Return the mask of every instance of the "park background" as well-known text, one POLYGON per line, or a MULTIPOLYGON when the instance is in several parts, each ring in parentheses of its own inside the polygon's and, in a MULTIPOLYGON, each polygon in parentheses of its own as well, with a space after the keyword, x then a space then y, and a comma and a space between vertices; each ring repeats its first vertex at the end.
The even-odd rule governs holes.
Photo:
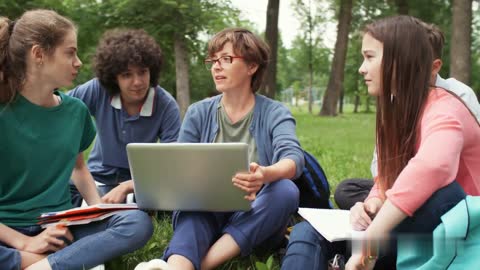
MULTIPOLYGON (((303 147, 317 157, 329 179, 333 193, 338 183, 345 178, 370 176, 369 167, 374 143, 375 109, 375 99, 368 96, 362 77, 357 72, 363 58, 360 53, 362 26, 375 19, 396 14, 408 14, 437 25, 444 31, 446 39, 443 58, 442 78, 453 77, 471 86, 479 97, 480 90, 480 0, 261 0, 255 1, 227 0, 9 0, 0 0, 0 15, 15 19, 26 10, 34 8, 49 8, 73 19, 79 28, 78 37, 79 56, 84 64, 74 84, 81 84, 94 76, 90 63, 100 36, 105 30, 115 28, 143 28, 158 41, 163 51, 164 64, 160 77, 160 84, 176 98, 183 114, 190 103, 217 94, 209 72, 205 68, 203 62, 206 56, 206 43, 213 34, 226 27, 239 26, 245 27, 265 37, 272 49, 272 59, 267 76, 267 85, 260 93, 283 102, 289 106, 297 121, 297 134, 303 147), (283 20, 290 20, 290 28, 278 27, 286 24, 283 20), (259 25, 258 21, 265 21, 265 26, 259 25)), ((107 263, 107 269, 133 269, 138 262, 161 256, 171 236, 172 231, 169 217, 160 215, 155 221, 156 236, 140 250, 107 263)), ((274 251, 256 251, 252 256, 227 262, 219 269, 279 269, 279 254, 274 251)))

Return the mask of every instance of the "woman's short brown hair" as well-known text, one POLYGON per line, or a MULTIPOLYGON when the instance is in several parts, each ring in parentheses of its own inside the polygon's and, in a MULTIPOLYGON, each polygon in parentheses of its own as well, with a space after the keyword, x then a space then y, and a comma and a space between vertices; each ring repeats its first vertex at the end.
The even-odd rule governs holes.
POLYGON ((106 89, 110 95, 117 95, 120 91, 117 80, 117 75, 127 70, 129 65, 148 68, 150 72, 150 86, 155 87, 158 83, 160 73, 162 64, 162 52, 159 45, 152 36, 142 29, 113 29, 104 33, 97 47, 93 62, 94 71, 100 82, 106 89))
POLYGON ((232 44, 234 52, 240 56, 242 56, 247 63, 252 64, 257 64, 258 68, 252 78, 251 87, 253 92, 258 91, 263 85, 270 52, 269 46, 259 37, 248 30, 244 28, 227 28, 215 34, 208 44, 208 56, 211 57, 223 48, 225 44, 229 42, 232 44))

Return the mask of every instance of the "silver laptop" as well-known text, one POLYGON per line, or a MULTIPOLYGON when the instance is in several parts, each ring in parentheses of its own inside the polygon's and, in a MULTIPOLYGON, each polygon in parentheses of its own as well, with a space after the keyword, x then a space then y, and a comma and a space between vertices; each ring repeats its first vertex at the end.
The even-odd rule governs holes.
POLYGON ((245 192, 234 186, 232 182, 233 176, 238 172, 248 172, 248 145, 244 143, 129 143, 127 147, 128 160, 134 184, 136 202, 139 208, 144 209, 167 210, 224 211, 232 211, 247 210, 251 208, 250 202, 244 199, 245 192))

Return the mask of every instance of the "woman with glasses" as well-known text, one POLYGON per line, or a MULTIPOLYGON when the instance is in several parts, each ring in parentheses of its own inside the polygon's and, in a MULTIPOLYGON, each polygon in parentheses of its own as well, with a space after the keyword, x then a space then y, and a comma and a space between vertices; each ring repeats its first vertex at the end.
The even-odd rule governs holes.
POLYGON ((179 142, 199 143, 246 142, 249 146, 250 173, 237 173, 232 179, 232 184, 245 192, 245 199, 251 201, 252 210, 245 212, 190 212, 178 211, 174 213, 173 219, 174 235, 163 257, 167 262, 156 260, 139 264, 136 269, 212 269, 234 257, 248 255, 254 247, 264 244, 274 247, 282 242, 289 217, 298 207, 299 193, 295 184, 290 180, 300 175, 304 165, 303 154, 295 133, 295 121, 288 109, 280 103, 255 93, 262 85, 268 61, 269 49, 265 42, 246 29, 230 28, 217 33, 210 41, 208 47, 208 57, 205 61, 207 67, 210 71, 217 89, 221 94, 190 105, 183 122, 179 136, 179 142))

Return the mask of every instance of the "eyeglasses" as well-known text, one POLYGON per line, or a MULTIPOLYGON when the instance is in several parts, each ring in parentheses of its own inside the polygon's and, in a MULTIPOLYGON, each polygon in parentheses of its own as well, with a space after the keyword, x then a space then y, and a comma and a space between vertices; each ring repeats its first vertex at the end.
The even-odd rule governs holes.
POLYGON ((231 64, 233 60, 233 59, 238 58, 243 59, 243 57, 241 56, 234 56, 224 55, 226 56, 222 56, 216 59, 209 58, 204 61, 207 70, 211 70, 211 69, 216 62, 218 62, 221 67, 225 67, 231 64))

